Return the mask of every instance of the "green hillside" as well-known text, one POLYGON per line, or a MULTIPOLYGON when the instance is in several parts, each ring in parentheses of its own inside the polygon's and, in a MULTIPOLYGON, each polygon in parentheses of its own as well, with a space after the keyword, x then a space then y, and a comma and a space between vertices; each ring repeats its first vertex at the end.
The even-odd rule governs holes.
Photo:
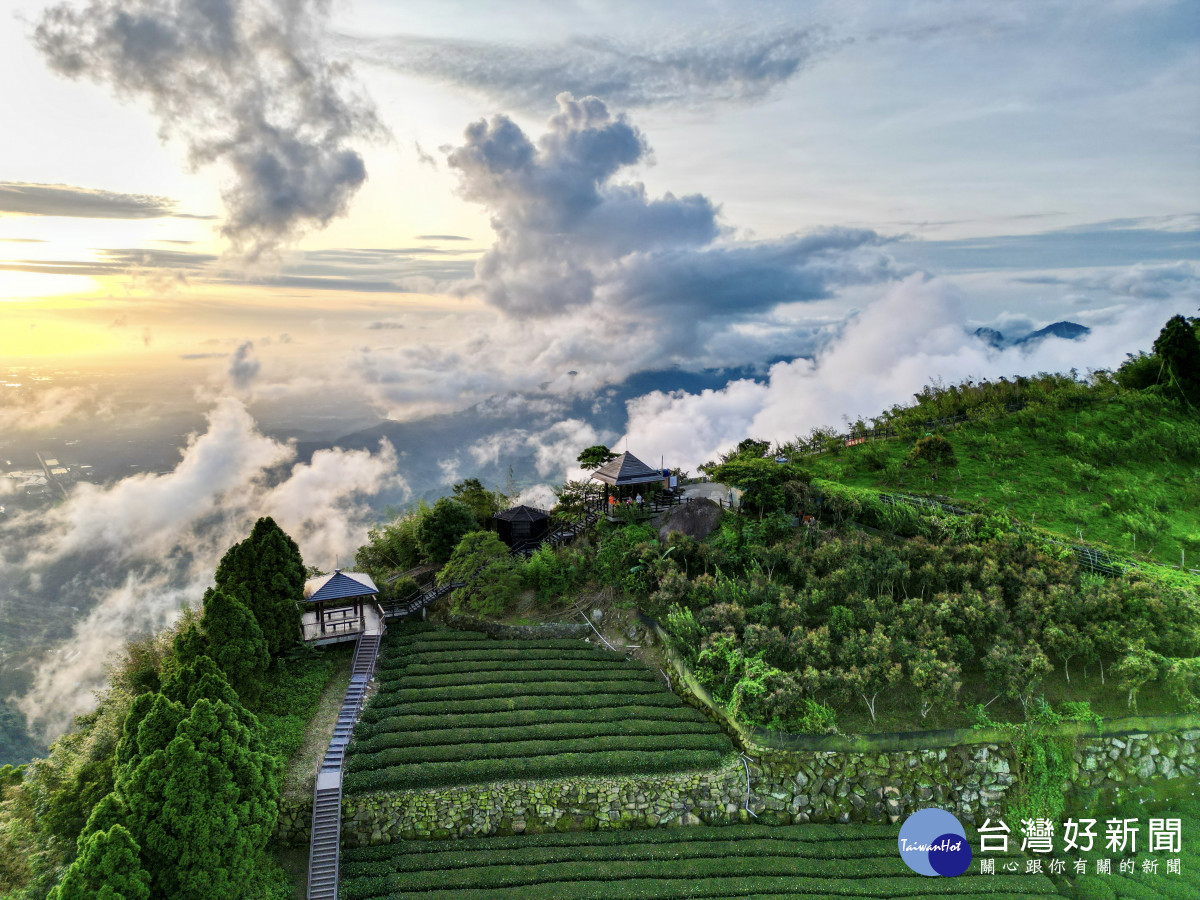
MULTIPOLYGON (((904 465, 913 443, 901 438, 874 440, 817 455, 803 461, 814 475, 853 485, 941 498, 970 509, 1003 513, 1022 523, 1055 532, 1067 540, 1104 545, 1117 553, 1177 566, 1183 557, 1191 568, 1200 569, 1200 420, 1188 409, 1155 396, 1133 391, 1111 391, 1099 386, 1090 391, 1060 390, 1045 400, 1011 412, 984 404, 968 410, 966 420, 937 430, 951 444, 956 465, 935 470, 930 465, 904 465)), ((937 407, 935 400, 914 408, 937 407)))

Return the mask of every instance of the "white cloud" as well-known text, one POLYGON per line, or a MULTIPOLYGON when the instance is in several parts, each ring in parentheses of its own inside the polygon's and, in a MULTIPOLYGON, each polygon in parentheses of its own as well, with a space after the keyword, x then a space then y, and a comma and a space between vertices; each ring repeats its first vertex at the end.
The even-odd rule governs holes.
POLYGON ((992 349, 971 335, 958 291, 945 281, 914 276, 898 283, 849 322, 838 338, 812 360, 802 359, 773 365, 766 383, 740 379, 719 390, 695 394, 654 392, 629 402, 628 442, 667 457, 668 464, 691 469, 749 436, 785 442, 818 426, 840 427, 844 418, 872 417, 894 405, 911 402, 912 396, 936 377, 950 384, 965 379, 1104 368, 1116 368, 1130 351, 1148 348, 1168 317, 1189 308, 1188 297, 1121 308, 1080 341, 1048 339, 1030 348, 992 349))
POLYGON ((26 512, 0 521, 0 578, 5 602, 62 602, 59 597, 40 596, 49 590, 71 598, 84 611, 61 648, 34 660, 32 687, 19 702, 34 728, 51 737, 65 729, 75 715, 93 706, 93 691, 103 685, 104 660, 126 640, 168 625, 185 605, 198 603, 227 547, 246 536, 258 516, 270 516, 297 541, 305 558, 325 568, 335 557, 348 558, 363 541, 371 516, 365 498, 387 488, 407 488, 395 473, 396 453, 386 441, 375 454, 364 450, 321 450, 306 462, 295 462, 295 448, 263 435, 240 401, 224 397, 209 411, 207 431, 190 437, 175 470, 163 475, 138 474, 106 486, 79 483, 64 503, 36 514, 26 512))

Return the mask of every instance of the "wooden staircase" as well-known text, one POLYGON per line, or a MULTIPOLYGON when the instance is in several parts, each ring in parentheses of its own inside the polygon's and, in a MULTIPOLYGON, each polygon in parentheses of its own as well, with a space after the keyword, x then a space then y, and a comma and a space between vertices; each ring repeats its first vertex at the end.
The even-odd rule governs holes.
POLYGON ((359 635, 353 660, 350 680, 329 746, 318 771, 315 785, 309 859, 307 897, 311 900, 336 900, 339 868, 342 779, 346 749, 363 706, 378 654, 382 633, 375 632, 359 635))

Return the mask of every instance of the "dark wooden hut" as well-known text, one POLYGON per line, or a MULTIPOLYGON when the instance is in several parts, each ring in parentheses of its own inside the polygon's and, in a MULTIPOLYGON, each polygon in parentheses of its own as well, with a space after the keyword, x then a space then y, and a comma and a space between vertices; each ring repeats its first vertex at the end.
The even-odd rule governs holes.
POLYGON ((551 517, 547 511, 523 505, 497 513, 494 517, 496 531, 501 540, 511 548, 522 542, 541 540, 549 530, 551 525, 551 517))

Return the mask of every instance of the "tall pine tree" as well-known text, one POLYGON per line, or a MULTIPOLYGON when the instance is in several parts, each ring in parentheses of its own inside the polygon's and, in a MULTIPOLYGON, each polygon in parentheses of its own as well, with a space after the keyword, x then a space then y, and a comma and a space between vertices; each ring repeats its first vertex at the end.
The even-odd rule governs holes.
POLYGON ((215 578, 217 590, 232 591, 242 598, 260 627, 270 656, 274 658, 295 644, 300 634, 300 607, 305 579, 304 564, 297 545, 270 517, 258 519, 248 538, 230 548, 219 564, 215 578))

